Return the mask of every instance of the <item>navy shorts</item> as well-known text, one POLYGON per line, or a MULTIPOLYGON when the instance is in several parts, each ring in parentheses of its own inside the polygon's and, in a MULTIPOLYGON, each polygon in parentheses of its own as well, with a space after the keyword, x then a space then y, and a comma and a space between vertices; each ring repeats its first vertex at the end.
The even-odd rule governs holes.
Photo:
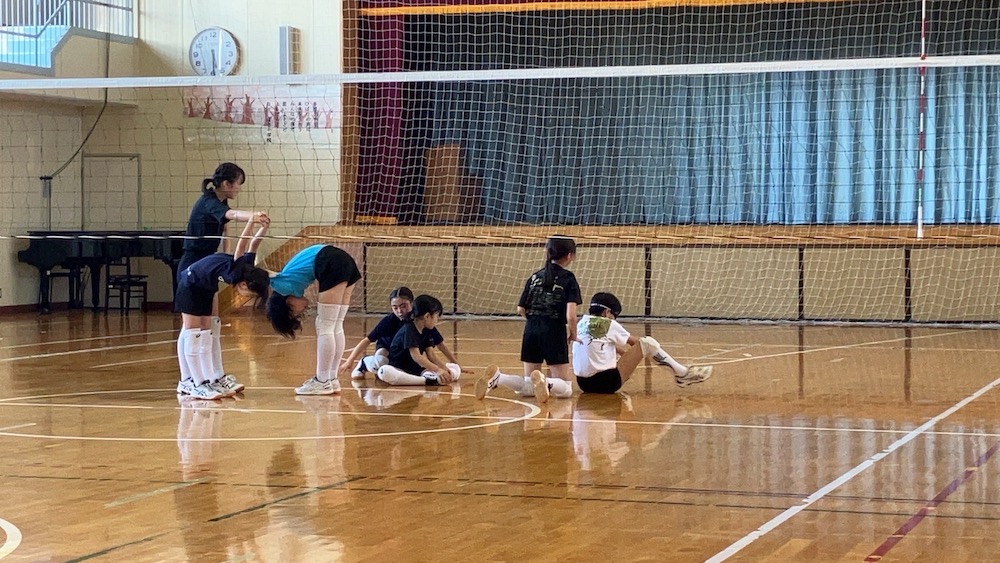
POLYGON ((522 340, 521 354, 520 358, 522 362, 539 364, 544 362, 550 366, 569 363, 569 352, 567 338, 566 323, 559 320, 542 317, 529 316, 526 323, 522 340))
POLYGON ((186 284, 182 282, 178 287, 174 302, 174 312, 200 316, 212 316, 213 301, 217 291, 213 291, 186 284))
POLYGON ((622 386, 623 382, 618 367, 606 370, 600 371, 589 377, 577 377, 577 382, 582 392, 586 393, 605 394, 615 394, 622 386))
POLYGON ((334 246, 327 246, 320 250, 316 257, 314 269, 320 292, 328 290, 344 282, 349 286, 356 284, 362 276, 354 259, 345 251, 334 246))

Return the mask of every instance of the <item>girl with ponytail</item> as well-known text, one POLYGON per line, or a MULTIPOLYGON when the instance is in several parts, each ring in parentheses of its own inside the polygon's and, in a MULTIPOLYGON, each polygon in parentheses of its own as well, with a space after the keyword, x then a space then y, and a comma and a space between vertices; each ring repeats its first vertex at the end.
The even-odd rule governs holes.
POLYGON ((576 340, 577 306, 582 303, 580 288, 574 274, 567 269, 576 257, 576 244, 572 238, 557 235, 549 238, 546 245, 546 260, 543 268, 532 274, 526 282, 517 306, 518 314, 527 318, 522 339, 521 356, 525 377, 501 374, 496 366, 490 366, 476 385, 476 396, 481 399, 498 386, 507 387, 524 396, 535 396, 539 402, 545 403, 551 394, 564 399, 573 395, 572 383, 573 372, 569 363, 569 343, 576 340), (548 364, 551 377, 546 378, 541 371, 543 362, 548 364))

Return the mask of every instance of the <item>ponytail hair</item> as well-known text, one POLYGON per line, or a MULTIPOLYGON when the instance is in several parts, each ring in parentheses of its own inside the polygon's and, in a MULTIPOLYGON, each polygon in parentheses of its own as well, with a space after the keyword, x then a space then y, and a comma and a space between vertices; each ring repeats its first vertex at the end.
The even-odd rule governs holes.
POLYGON ((429 295, 420 295, 413 301, 413 310, 412 315, 414 319, 421 317, 427 314, 439 314, 443 313, 443 304, 436 298, 429 295))
POLYGON ((234 278, 239 282, 241 281, 247 283, 247 288, 257 296, 255 302, 255 308, 262 308, 267 301, 270 293, 270 279, 267 271, 247 263, 240 263, 239 270, 234 278))
POLYGON ((562 259, 571 254, 576 254, 576 243, 572 238, 559 235, 554 235, 547 240, 546 247, 546 260, 544 268, 543 283, 544 290, 548 291, 553 288, 555 281, 555 273, 554 262, 562 259))
POLYGON ((242 168, 235 164, 230 162, 224 162, 217 167, 211 178, 206 178, 202 181, 201 190, 203 194, 214 192, 225 180, 233 183, 245 181, 246 176, 242 168))

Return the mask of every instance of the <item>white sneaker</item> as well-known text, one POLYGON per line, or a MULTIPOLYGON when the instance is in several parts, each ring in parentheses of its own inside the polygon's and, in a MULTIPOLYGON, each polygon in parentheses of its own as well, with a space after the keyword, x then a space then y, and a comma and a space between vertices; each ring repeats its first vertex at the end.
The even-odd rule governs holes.
POLYGON ((500 374, 498 366, 494 365, 491 365, 486 368, 484 375, 475 383, 475 395, 477 399, 482 400, 488 395, 490 391, 494 390, 498 385, 500 374))
POLYGON ((190 396, 194 399, 212 400, 221 399, 223 396, 213 385, 206 381, 199 385, 194 385, 191 390, 190 396))
POLYGON ((713 370, 713 366, 689 366, 687 373, 683 376, 675 376, 675 381, 678 386, 682 387, 686 387, 693 384, 701 383, 707 380, 711 377, 713 370))
POLYGON ((545 403, 548 401, 550 393, 546 378, 543 373, 538 370, 533 370, 530 376, 531 383, 534 389, 535 397, 539 403, 545 403))
POLYGON ((227 394, 234 395, 241 392, 245 389, 245 386, 237 381, 231 374, 226 374, 218 380, 219 386, 226 390, 227 394))
POLYGON ((363 357, 359 362, 355 369, 351 372, 350 376, 352 380, 357 380, 364 379, 367 371, 363 357))
POLYGON ((320 382, 315 376, 304 382, 302 386, 298 387, 295 391, 297 395, 330 395, 338 393, 340 390, 339 382, 332 380, 325 382, 320 382))
POLYGON ((178 382, 177 389, 176 391, 178 395, 192 395, 193 392, 194 384, 192 380, 183 380, 178 382))
POLYGON ((229 390, 226 386, 221 383, 222 382, 218 380, 216 381, 205 382, 210 386, 224 398, 234 396, 236 393, 229 390))

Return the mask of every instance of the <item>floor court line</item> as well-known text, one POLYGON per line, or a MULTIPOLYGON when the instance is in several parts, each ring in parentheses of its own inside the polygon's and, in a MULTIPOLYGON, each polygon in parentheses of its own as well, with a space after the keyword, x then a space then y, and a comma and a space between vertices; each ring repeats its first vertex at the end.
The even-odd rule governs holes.
POLYGON ((177 340, 148 342, 144 343, 94 348, 61 352, 56 352, 4 358, 0 358, 0 363, 7 363, 19 361, 65 356, 93 353, 101 353, 111 351, 140 348, 168 344, 176 345, 177 340))
POLYGON ((19 529, 13 524, 4 519, 0 519, 0 528, 4 533, 6 537, 4 543, 0 545, 0 559, 2 559, 14 551, 20 544, 22 540, 22 535, 19 529))
POLYGON ((5 350, 28 347, 36 347, 83 342, 114 339, 130 338, 169 333, 174 333, 177 331, 172 329, 170 330, 165 330, 137 333, 118 334, 103 336, 54 341, 43 342, 5 346, 0 347, 0 350, 5 350))
MULTIPOLYGON (((519 419, 519 416, 496 416, 447 414, 400 413, 340 410, 320 411, 320 414, 414 418, 463 419, 505 420, 519 419)), ((175 411, 184 410, 181 406, 169 407, 162 407, 146 405, 77 404, 73 403, 33 403, 1 402, 0 407, 12 406, 93 409, 136 410, 159 411, 170 410, 175 411)), ((315 414, 315 411, 286 409, 230 408, 208 408, 196 407, 191 410, 209 412, 236 412, 246 414, 315 414)), ((6 428, 0 428, 0 431, 36 425, 33 423, 6 428)))
POLYGON ((878 452, 800 501, 800 503, 788 508, 750 533, 708 559, 705 563, 718 563, 731 557, 824 497, 834 490, 849 482, 861 473, 894 452, 928 431, 940 422, 991 390, 1000 385, 999 377, 967 397, 892 443, 882 451, 878 452))
POLYGON ((768 359, 838 350, 847 350, 896 342, 911 341, 932 338, 937 338, 962 333, 967 331, 953 331, 938 334, 918 336, 907 338, 900 338, 867 342, 860 342, 852 344, 807 349, 788 352, 722 360, 715 361, 712 365, 724 365, 738 363, 755 360, 768 359))
POLYGON ((36 423, 26 423, 22 424, 4 427, 0 427, 0 432, 35 426, 38 424, 36 423))
POLYGON ((974 476, 982 466, 992 458, 1000 447, 1000 442, 997 442, 979 457, 975 461, 972 466, 966 468, 962 475, 955 479, 922 507, 909 519, 870 554, 864 561, 868 563, 874 563, 879 561, 898 543, 921 522, 963 484, 974 476))
POLYGON ((180 483, 177 483, 159 488, 155 490, 137 494, 115 500, 105 504, 103 508, 112 508, 153 497, 163 493, 169 492, 185 488, 202 483, 207 482, 207 479, 195 479, 197 480, 180 483))

